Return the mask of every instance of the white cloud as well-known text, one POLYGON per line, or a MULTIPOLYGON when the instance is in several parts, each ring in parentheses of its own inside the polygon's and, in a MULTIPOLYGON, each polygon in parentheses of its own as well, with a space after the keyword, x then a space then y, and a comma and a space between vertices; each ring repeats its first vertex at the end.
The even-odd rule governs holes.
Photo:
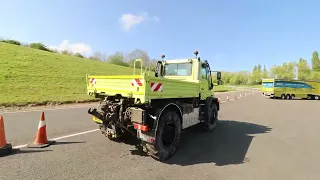
POLYGON ((155 21, 160 21, 160 18, 156 16, 150 17, 149 17, 147 13, 143 13, 139 15, 136 15, 129 13, 122 15, 119 20, 121 25, 121 27, 124 31, 128 32, 129 31, 135 26, 147 20, 147 19, 151 19, 155 21))
POLYGON ((70 43, 69 40, 63 40, 61 44, 58 46, 49 46, 49 48, 53 50, 60 51, 66 50, 70 52, 77 53, 81 53, 83 55, 88 55, 92 53, 92 50, 90 46, 84 43, 70 43))
POLYGON ((160 18, 156 16, 153 16, 153 19, 156 21, 160 21, 160 18))

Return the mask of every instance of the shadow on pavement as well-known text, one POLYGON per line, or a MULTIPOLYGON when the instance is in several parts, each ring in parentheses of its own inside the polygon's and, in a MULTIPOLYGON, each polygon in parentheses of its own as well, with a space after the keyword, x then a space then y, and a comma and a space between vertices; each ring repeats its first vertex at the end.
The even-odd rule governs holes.
POLYGON ((112 139, 113 142, 121 143, 129 145, 133 145, 137 146, 135 145, 139 144, 140 140, 133 136, 128 134, 126 134, 122 136, 117 139, 112 139))
POLYGON ((21 149, 12 149, 12 152, 7 154, 1 154, 0 157, 4 157, 18 154, 23 154, 34 153, 45 152, 50 151, 54 151, 52 150, 37 150, 21 149))
POLYGON ((218 166, 221 166, 233 164, 241 164, 249 160, 245 157, 249 147, 254 136, 249 134, 254 134, 267 133, 271 131, 269 127, 251 123, 227 120, 220 120, 215 131, 213 132, 203 132, 200 126, 191 127, 183 132, 181 141, 179 149, 175 155, 165 163, 170 164, 175 164, 183 166, 198 164, 203 163, 214 163, 218 166))
POLYGON ((51 145, 60 145, 71 144, 84 143, 86 142, 84 141, 67 141, 63 142, 57 141, 51 145))
MULTIPOLYGON (((221 166, 233 164, 241 164, 247 161, 246 154, 254 137, 252 134, 258 134, 267 133, 271 131, 270 127, 265 126, 252 123, 228 120, 220 120, 214 132, 204 132, 202 127, 200 124, 193 127, 187 129, 183 131, 181 138, 179 150, 177 152, 173 157, 165 162, 167 164, 175 164, 183 166, 205 163, 214 163, 218 166, 221 166)), ((136 148, 133 150, 131 150, 131 155, 148 156, 147 153, 143 152, 141 146, 135 144, 136 148)))
POLYGON ((41 152, 54 151, 52 150, 44 150, 41 148, 46 148, 51 146, 58 145, 72 144, 81 143, 85 143, 85 141, 71 141, 65 142, 67 141, 63 142, 55 141, 54 143, 48 146, 44 147, 29 147, 26 149, 22 148, 24 149, 17 149, 13 148, 11 152, 2 153, 1 152, 0 157, 2 157, 18 154, 32 153, 41 152))
POLYGON ((136 155, 146 157, 150 156, 145 152, 143 151, 143 147, 141 145, 137 144, 135 145, 135 149, 131 150, 130 149, 131 155, 136 155))

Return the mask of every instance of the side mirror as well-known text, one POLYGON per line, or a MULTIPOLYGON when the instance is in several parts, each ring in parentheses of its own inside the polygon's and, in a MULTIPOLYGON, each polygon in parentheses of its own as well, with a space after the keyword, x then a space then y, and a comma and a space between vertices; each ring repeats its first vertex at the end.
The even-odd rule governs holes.
POLYGON ((155 77, 163 76, 162 75, 162 62, 160 61, 158 61, 157 64, 155 71, 155 77))
POLYGON ((221 72, 218 71, 217 74, 217 80, 220 81, 221 79, 221 72))

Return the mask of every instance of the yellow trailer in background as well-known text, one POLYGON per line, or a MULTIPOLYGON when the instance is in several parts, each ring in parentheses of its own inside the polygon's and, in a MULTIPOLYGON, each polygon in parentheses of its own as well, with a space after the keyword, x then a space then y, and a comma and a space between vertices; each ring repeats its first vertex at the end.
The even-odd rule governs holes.
POLYGON ((273 93, 271 93, 270 97, 285 99, 293 99, 297 98, 302 99, 312 99, 319 100, 320 98, 320 81, 310 81, 294 80, 274 79, 273 88, 273 93))

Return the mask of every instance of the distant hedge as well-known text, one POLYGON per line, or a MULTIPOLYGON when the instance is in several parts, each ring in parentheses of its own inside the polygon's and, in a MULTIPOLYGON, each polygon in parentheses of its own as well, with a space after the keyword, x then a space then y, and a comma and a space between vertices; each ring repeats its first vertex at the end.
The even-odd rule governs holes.
POLYGON ((16 40, 0 40, 0 42, 9 43, 10 44, 19 45, 20 47, 21 44, 22 43, 16 40))
POLYGON ((45 51, 52 52, 52 51, 47 48, 44 44, 40 43, 30 43, 29 46, 31 48, 37 49, 45 51))

